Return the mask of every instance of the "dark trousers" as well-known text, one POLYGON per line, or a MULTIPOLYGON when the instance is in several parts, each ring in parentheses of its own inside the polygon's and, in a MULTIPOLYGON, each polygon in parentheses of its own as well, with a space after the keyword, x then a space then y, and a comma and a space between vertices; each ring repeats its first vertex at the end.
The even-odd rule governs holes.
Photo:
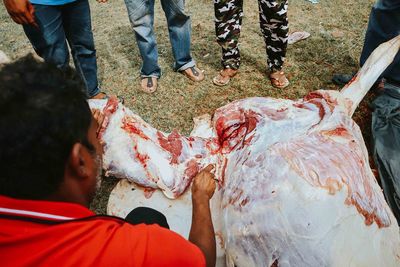
MULTIPOLYGON (((400 0, 378 0, 375 4, 371 11, 363 48, 360 60, 360 65, 362 66, 374 49, 382 43, 387 41, 395 37, 400 34, 400 0)), ((398 53, 393 62, 385 71, 382 76, 390 81, 400 84, 400 53, 398 53)))
POLYGON ((69 45, 76 69, 84 81, 87 91, 88 97, 92 97, 100 92, 98 87, 96 53, 91 26, 90 6, 87 0, 78 0, 68 4, 55 6, 34 4, 35 13, 34 13, 38 28, 28 25, 24 25, 24 30, 37 54, 47 62, 55 63, 59 68, 63 68, 69 65, 69 52, 67 42, 69 45))
POLYGON ((143 207, 138 207, 133 210, 126 216, 125 220, 130 223, 134 225, 143 223, 146 224, 157 224, 162 227, 169 229, 169 225, 168 225, 166 217, 161 213, 151 208, 143 207))

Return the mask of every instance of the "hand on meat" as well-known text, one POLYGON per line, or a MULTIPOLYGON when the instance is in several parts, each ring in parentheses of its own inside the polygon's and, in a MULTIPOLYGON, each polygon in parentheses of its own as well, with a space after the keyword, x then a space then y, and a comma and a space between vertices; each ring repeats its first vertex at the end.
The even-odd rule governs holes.
POLYGON ((213 174, 210 171, 215 167, 211 164, 210 164, 197 174, 193 180, 192 189, 192 199, 193 203, 192 218, 192 224, 189 236, 189 241, 190 241, 201 249, 206 259, 206 263, 207 267, 211 267, 215 266, 216 258, 216 247, 215 234, 211 216, 210 203, 209 203, 214 193, 216 187, 213 174))
POLYGON ((206 167, 196 175, 193 181, 192 188, 192 195, 193 201, 206 198, 207 201, 211 199, 214 193, 216 187, 215 176, 211 172, 214 167, 212 164, 210 164, 206 167))

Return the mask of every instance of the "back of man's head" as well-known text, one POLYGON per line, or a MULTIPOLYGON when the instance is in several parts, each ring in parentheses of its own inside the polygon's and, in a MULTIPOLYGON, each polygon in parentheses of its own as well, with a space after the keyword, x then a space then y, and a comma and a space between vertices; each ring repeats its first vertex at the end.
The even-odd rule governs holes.
POLYGON ((91 120, 90 110, 87 103, 83 85, 80 79, 73 70, 69 69, 63 71, 50 64, 38 62, 30 55, 5 66, 0 71, 0 194, 16 198, 33 199, 42 199, 46 198, 56 191, 63 181, 66 162, 75 142, 87 143, 87 135, 91 120))

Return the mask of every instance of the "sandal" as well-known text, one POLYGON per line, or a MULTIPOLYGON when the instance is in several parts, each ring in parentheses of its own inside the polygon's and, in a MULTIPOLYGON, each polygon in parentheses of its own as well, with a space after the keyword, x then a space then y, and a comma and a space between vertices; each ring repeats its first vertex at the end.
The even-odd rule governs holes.
POLYGON ((204 80, 204 72, 196 67, 197 66, 192 66, 194 67, 190 67, 180 72, 183 74, 189 79, 195 82, 199 82, 203 80, 204 80))
POLYGON ((332 82, 337 85, 340 86, 344 86, 351 81, 356 74, 355 72, 351 74, 334 74, 332 78, 332 82))
MULTIPOLYGON (((110 97, 107 93, 103 92, 100 92, 94 96, 93 96, 89 99, 109 99, 110 97)), ((120 96, 116 96, 118 100, 121 104, 124 104, 124 98, 120 96)))
POLYGON ((226 69, 221 70, 217 76, 213 78, 213 81, 214 85, 220 86, 224 86, 228 84, 233 77, 238 73, 238 70, 236 69, 224 68, 226 69))
POLYGON ((288 44, 293 44, 297 42, 308 38, 309 36, 310 38, 310 33, 306 32, 292 32, 288 37, 288 44))
POLYGON ((290 84, 288 79, 286 77, 284 72, 282 71, 275 71, 270 74, 269 77, 271 84, 273 87, 281 89, 285 88, 290 84))
POLYGON ((141 88, 143 92, 150 94, 155 92, 157 88, 157 82, 158 78, 156 77, 142 77, 141 80, 141 88))

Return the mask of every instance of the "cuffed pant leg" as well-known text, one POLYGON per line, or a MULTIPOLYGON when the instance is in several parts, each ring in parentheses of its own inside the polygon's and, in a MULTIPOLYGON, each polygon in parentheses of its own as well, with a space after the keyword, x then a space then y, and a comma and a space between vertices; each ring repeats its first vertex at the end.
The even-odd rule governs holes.
POLYGON ((141 71, 141 77, 155 77, 159 78, 161 75, 161 70, 158 64, 158 56, 157 45, 154 33, 154 0, 125 0, 126 5, 130 22, 135 35, 139 50, 143 61, 141 71))
POLYGON ((190 16, 185 13, 185 0, 161 0, 162 7, 166 16, 167 20, 168 27, 170 40, 172 48, 173 55, 175 59, 174 69, 178 71, 191 67, 195 65, 195 63, 191 55, 191 21, 190 16))

